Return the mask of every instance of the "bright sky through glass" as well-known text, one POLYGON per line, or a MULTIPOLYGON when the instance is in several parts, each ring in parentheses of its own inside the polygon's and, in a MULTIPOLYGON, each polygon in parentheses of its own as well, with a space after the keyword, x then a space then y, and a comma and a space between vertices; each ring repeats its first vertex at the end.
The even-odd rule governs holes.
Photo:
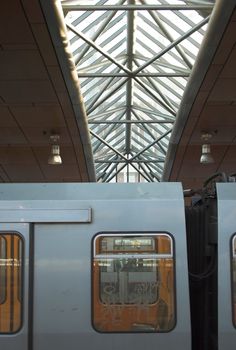
POLYGON ((187 82, 204 36, 209 18, 213 5, 213 1, 195 0, 190 1, 164 0, 155 1, 141 0, 109 0, 91 1, 76 0, 70 1, 62 0, 69 40, 79 78, 90 130, 96 170, 97 180, 105 182, 116 181, 132 182, 145 181, 157 181, 161 179, 170 138, 174 123, 187 82))

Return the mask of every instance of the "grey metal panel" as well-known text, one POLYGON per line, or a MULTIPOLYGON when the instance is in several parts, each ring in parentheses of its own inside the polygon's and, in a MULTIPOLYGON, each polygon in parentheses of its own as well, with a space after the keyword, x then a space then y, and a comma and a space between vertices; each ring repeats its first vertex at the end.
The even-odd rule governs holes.
POLYGON ((58 209, 46 206, 42 209, 43 206, 39 208, 25 209, 20 207, 17 209, 4 209, 0 208, 0 222, 30 222, 34 223, 39 222, 86 222, 88 223, 91 222, 91 209, 72 209, 66 208, 62 209, 58 209))
POLYGON ((29 287, 28 283, 29 277, 29 263, 28 265, 29 259, 29 224, 23 223, 22 224, 18 223, 11 224, 7 223, 1 222, 0 227, 0 233, 5 231, 10 232, 19 232, 23 238, 24 242, 24 250, 23 273, 23 287, 24 285, 23 292, 23 323, 21 329, 15 334, 0 334, 0 350, 28 350, 28 301, 29 303, 28 297, 28 293, 29 287))
MULTIPOLYGON (((143 350, 147 345, 151 349, 157 348, 161 350, 191 349, 188 280, 185 231, 184 208, 181 185, 177 184, 154 184, 138 184, 130 185, 106 184, 71 186, 60 184, 59 197, 68 196, 68 187, 73 197, 81 195, 81 204, 86 199, 93 211, 93 220, 90 225, 82 224, 35 224, 35 284, 34 307, 34 350, 49 350, 53 349, 62 350, 92 349, 96 346, 96 350, 126 350, 130 349, 143 350), (92 326, 91 293, 91 257, 92 239, 97 232, 150 232, 167 231, 174 235, 176 258, 176 301, 177 323, 173 331, 166 333, 102 334, 95 331, 92 326)), ((40 185, 35 185, 35 189, 31 188, 35 195, 36 189, 42 197, 40 185)), ((47 194, 53 193, 48 185, 47 194)))
POLYGON ((67 200, 79 200, 81 204, 93 200, 113 200, 117 199, 130 200, 142 199, 151 200, 157 199, 174 200, 180 200, 182 197, 182 188, 181 183, 173 183, 150 184, 144 183, 123 184, 84 183, 59 183, 15 184, 0 184, 0 196, 1 198, 0 205, 2 209, 7 205, 9 209, 13 205, 9 201, 18 201, 18 205, 26 205, 26 201, 40 202, 43 200, 47 200, 48 204, 50 200, 57 200, 57 205, 60 205, 60 200, 64 200, 64 206, 67 200))
POLYGON ((225 183, 223 184, 217 184, 218 204, 218 308, 219 346, 219 350, 231 350, 235 349, 236 341, 236 330, 233 326, 232 319, 232 307, 231 284, 231 275, 230 277, 231 270, 230 243, 232 235, 236 232, 236 183, 225 183))

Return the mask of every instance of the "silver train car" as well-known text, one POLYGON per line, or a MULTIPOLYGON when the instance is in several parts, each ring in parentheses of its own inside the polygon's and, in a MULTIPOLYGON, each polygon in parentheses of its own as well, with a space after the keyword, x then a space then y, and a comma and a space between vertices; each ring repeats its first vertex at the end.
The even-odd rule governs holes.
POLYGON ((235 225, 236 211, 236 183, 218 183, 216 190, 206 190, 200 196, 194 194, 192 205, 185 208, 182 187, 177 183, 129 184, 0 184, 0 350, 141 350, 145 349, 174 350, 234 350, 236 345, 236 233, 235 225))

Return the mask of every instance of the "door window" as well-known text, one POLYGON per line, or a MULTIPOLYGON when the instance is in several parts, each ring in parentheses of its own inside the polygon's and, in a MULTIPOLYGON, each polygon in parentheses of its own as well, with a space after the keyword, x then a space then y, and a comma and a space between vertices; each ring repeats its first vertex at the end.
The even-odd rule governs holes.
POLYGON ((235 234, 232 240, 232 293, 233 311, 233 323, 236 328, 236 236, 235 234))
POLYGON ((7 252, 6 254, 6 241, 4 237, 0 236, 0 304, 2 304, 5 302, 6 298, 6 268, 5 264, 7 252))
POLYGON ((14 333, 20 330, 22 314, 22 257, 23 243, 21 238, 18 234, 12 233, 0 233, 0 333, 14 333))
POLYGON ((173 240, 171 236, 165 233, 155 234, 150 233, 142 234, 130 234, 100 234, 95 237, 94 242, 93 271, 93 323, 96 330, 103 332, 153 332, 168 331, 173 328, 175 320, 174 289, 174 271, 173 240))

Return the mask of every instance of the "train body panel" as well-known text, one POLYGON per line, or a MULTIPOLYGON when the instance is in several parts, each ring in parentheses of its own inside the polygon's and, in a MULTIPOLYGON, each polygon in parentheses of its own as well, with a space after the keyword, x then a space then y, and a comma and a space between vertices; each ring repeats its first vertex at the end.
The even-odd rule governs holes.
MULTIPOLYGON (((5 287, 11 306, 9 319, 14 319, 14 307, 19 304, 22 311, 22 326, 16 333, 10 328, 4 330, 0 324, 0 348, 7 350, 20 350, 73 350, 78 348, 104 350, 142 350, 146 347, 150 348, 191 350, 191 335, 184 205, 181 185, 177 184, 5 184, 0 186, 1 199, 0 204, 0 236, 13 235, 17 232, 23 237, 22 242, 17 249, 11 249, 8 258, 4 246, 11 244, 3 238, 1 254, 3 263, 0 272, 0 280, 5 287), (23 295, 17 296, 6 280, 10 280, 19 286, 23 283, 23 295), (10 268, 5 267, 7 258, 11 259, 10 268)), ((0 321, 4 304, 6 298, 2 297, 0 308, 0 321)))
POLYGON ((226 350, 231 350, 235 349, 236 343, 236 294, 236 242, 234 238, 236 233, 236 184, 234 183, 217 183, 218 203, 218 316, 218 330, 219 350, 228 349, 226 350))

